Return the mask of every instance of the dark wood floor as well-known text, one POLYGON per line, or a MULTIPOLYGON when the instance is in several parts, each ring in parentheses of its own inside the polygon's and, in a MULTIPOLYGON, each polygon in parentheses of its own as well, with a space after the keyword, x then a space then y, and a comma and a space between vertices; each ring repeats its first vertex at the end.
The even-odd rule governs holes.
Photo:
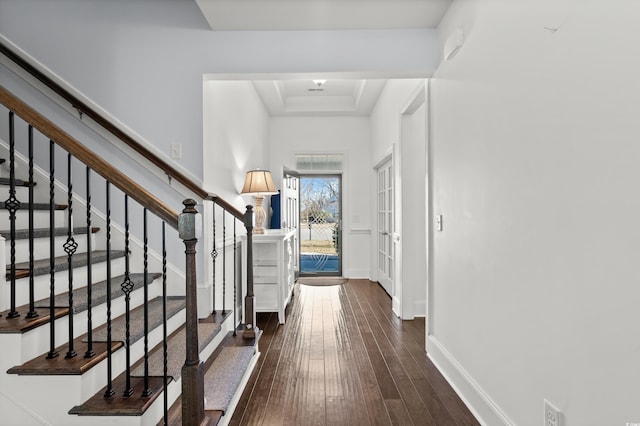
POLYGON ((296 285, 296 292, 287 311, 286 324, 277 326, 277 314, 259 314, 258 325, 264 332, 260 342, 261 357, 233 416, 230 425, 435 425, 479 425, 475 419, 425 354, 424 319, 401 321, 391 312, 391 300, 378 284, 363 280, 350 280, 344 285, 327 287, 296 285))

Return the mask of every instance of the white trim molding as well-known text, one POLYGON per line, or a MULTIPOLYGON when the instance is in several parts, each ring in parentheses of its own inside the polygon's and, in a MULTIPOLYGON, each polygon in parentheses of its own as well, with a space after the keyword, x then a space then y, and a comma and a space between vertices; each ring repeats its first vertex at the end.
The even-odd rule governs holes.
POLYGON ((513 426, 515 425, 501 409, 471 376, 436 337, 430 335, 428 342, 427 355, 464 403, 482 425, 496 425, 513 426))

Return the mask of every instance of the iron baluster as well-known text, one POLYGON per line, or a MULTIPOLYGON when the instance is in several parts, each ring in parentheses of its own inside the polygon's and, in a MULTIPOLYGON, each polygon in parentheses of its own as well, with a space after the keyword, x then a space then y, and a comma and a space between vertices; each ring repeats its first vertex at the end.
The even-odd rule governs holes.
POLYGON ((55 358, 59 355, 55 348, 55 234, 54 230, 55 228, 55 148, 54 142, 50 139, 50 170, 49 193, 50 198, 49 202, 50 224, 49 222, 50 242, 50 316, 50 349, 47 355, 47 359, 51 359, 55 358))
POLYGON ((143 308, 144 316, 144 389, 141 396, 145 397, 151 396, 152 392, 149 386, 149 375, 148 342, 149 324, 148 277, 148 233, 147 210, 145 207, 143 210, 143 267, 144 285, 143 289, 144 293, 144 304, 143 308))
POLYGON ((107 389, 105 390, 104 397, 109 398, 116 394, 113 388, 112 377, 112 346, 111 301, 111 217, 110 188, 110 182, 106 180, 106 281, 106 316, 107 338, 107 389))
POLYGON ((87 245, 87 301, 88 305, 87 310, 87 349, 84 356, 86 358, 91 358, 96 355, 93 349, 93 341, 92 312, 93 308, 92 303, 92 288, 93 284, 92 279, 92 263, 91 220, 91 202, 90 179, 90 172, 91 170, 87 165, 86 170, 86 213, 87 245))
POLYGON ((216 220, 215 211, 216 205, 214 201, 213 206, 213 239, 211 255, 212 259, 212 267, 213 271, 212 273, 212 277, 213 283, 212 281, 213 307, 213 314, 216 314, 216 259, 218 255, 216 243, 216 220))
POLYGON ((68 350, 65 358, 74 358, 77 354, 74 349, 74 323, 73 319, 74 315, 73 284, 73 275, 72 258, 77 249, 78 245, 73 236, 73 220, 72 216, 73 212, 72 205, 73 199, 72 168, 72 156, 68 153, 67 158, 68 206, 68 223, 67 239, 63 247, 67 255, 68 271, 68 299, 69 311, 68 316, 69 320, 68 323, 69 337, 68 350))
POLYGON ((10 184, 9 197, 5 202, 5 208, 9 211, 10 225, 10 254, 11 258, 10 275, 10 311, 6 318, 16 318, 20 316, 19 312, 16 309, 16 274, 15 259, 16 249, 15 245, 16 235, 16 213, 20 206, 20 202, 16 199, 15 178, 15 141, 14 112, 9 112, 10 140, 9 154, 10 168, 10 184))
POLYGON ((168 349, 167 336, 168 332, 167 327, 167 265, 166 246, 165 223, 163 220, 162 227, 162 295, 163 317, 163 386, 164 390, 163 394, 164 400, 164 424, 168 426, 168 396, 167 392, 168 384, 168 349))
POLYGON ((233 332, 233 336, 237 335, 237 301, 236 296, 237 298, 237 284, 238 286, 237 277, 237 245, 236 224, 237 220, 234 219, 233 226, 234 260, 233 265, 234 263, 233 283, 234 281, 233 302, 234 326, 233 332))
MULTIPOLYGON (((34 212, 33 208, 34 200, 34 185, 33 150, 33 144, 34 140, 33 135, 33 126, 29 124, 28 133, 28 164, 29 188, 28 192, 29 206, 28 216, 29 224, 29 270, 33 272, 34 266, 34 212)), ((34 318, 39 316, 35 309, 35 293, 34 274, 29 274, 29 312, 26 314, 26 318, 34 318)))
POLYGON ((223 283, 222 294, 222 311, 223 317, 226 313, 226 213, 227 213, 226 209, 223 209, 222 219, 223 223, 223 227, 222 250, 223 250, 222 257, 222 279, 223 283))
POLYGON ((130 342, 130 294, 133 289, 133 284, 130 278, 130 262, 129 239, 129 223, 128 200, 128 195, 125 193, 124 215, 125 213, 125 277, 121 287, 122 290, 125 295, 125 341, 126 369, 125 373, 126 379, 126 385, 123 394, 124 397, 129 397, 133 394, 133 390, 131 386, 131 365, 130 342))

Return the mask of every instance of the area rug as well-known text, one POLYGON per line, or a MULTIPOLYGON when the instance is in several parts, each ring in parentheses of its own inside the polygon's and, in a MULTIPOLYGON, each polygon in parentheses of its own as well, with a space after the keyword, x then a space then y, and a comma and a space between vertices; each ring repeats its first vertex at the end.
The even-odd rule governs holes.
POLYGON ((299 284, 311 286, 330 286, 341 285, 347 282, 349 280, 341 277, 301 277, 297 280, 299 284))

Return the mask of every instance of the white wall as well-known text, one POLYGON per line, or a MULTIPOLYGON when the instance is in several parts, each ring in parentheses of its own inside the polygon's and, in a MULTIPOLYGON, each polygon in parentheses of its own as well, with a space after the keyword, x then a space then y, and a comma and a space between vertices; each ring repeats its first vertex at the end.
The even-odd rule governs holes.
MULTIPOLYGON (((204 125, 203 138, 203 188, 212 193, 217 194, 244 213, 246 204, 255 205, 254 197, 240 195, 247 170, 259 168, 268 169, 267 151, 269 136, 269 115, 250 81, 203 81, 203 121, 204 125)), ((198 299, 201 315, 211 312, 212 266, 207 256, 207 260, 203 275, 199 277, 200 293, 198 299)), ((233 220, 227 215, 226 219, 227 233, 223 234, 223 220, 222 209, 216 208, 216 248, 221 253, 223 245, 227 245, 228 254, 233 252, 233 220), (227 241, 222 240, 225 234, 227 241)), ((221 284, 223 280, 222 256, 216 263, 216 309, 222 309, 223 288, 221 284)), ((207 231, 203 238, 206 253, 210 253, 213 247, 213 232, 211 226, 204 226, 207 231)), ((206 202, 203 219, 207 225, 213 222, 213 214, 211 204, 206 202)), ((238 235, 243 235, 247 232, 239 221, 236 225, 238 235)), ((232 306, 233 291, 227 291, 227 306, 232 306)), ((233 268, 227 268, 227 282, 232 283, 233 268)))
POLYGON ((248 203, 254 204, 253 197, 245 197, 239 195, 243 185, 246 171, 257 168, 268 169, 269 115, 250 81, 204 81, 204 111, 203 116, 204 126, 203 169, 203 187, 221 196, 241 209, 248 203))
POLYGON ((194 175, 197 180, 202 179, 202 75, 208 73, 292 73, 315 72, 357 72, 361 71, 429 75, 436 67, 436 32, 432 30, 291 31, 241 32, 211 31, 195 2, 166 0, 131 0, 126 2, 57 0, 0 0, 0 33, 41 62, 94 102, 135 131, 161 153, 168 154, 171 143, 183 143, 183 158, 175 162, 194 175))
POLYGON ((343 275, 352 278, 369 278, 369 251, 362 248, 371 246, 371 223, 370 198, 371 188, 369 163, 371 131, 369 117, 272 117, 270 121, 270 162, 272 170, 280 170, 283 164, 293 168, 295 153, 344 153, 345 164, 342 182, 343 188, 342 206, 343 212, 343 275))
POLYGON ((640 57, 638 51, 640 3, 633 1, 455 1, 441 27, 443 41, 458 26, 465 27, 465 43, 455 57, 441 66, 432 82, 434 209, 444 215, 444 232, 436 233, 432 325, 429 353, 487 424, 541 425, 543 398, 547 398, 564 413, 565 426, 623 425, 640 420, 640 321, 638 317, 640 240, 638 183, 640 179, 640 119, 640 57))

